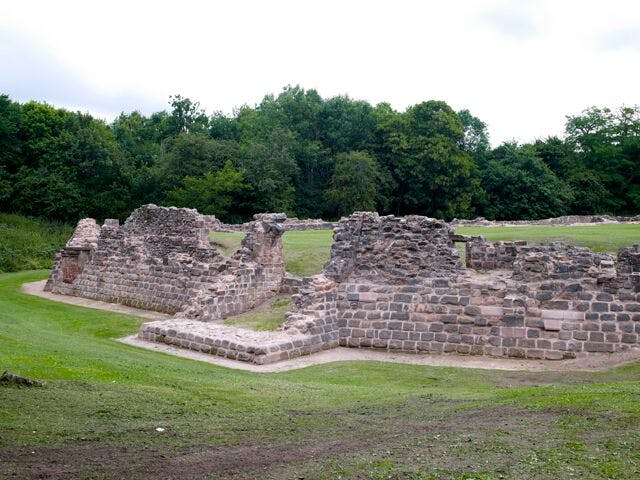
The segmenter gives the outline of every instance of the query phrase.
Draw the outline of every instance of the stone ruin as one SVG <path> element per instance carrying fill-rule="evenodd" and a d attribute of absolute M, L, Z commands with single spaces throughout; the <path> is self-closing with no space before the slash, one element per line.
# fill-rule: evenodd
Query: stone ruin
<path fill-rule="evenodd" d="M 78 296 L 173 314 L 178 317 L 210 321 L 244 312 L 278 292 L 285 272 L 282 250 L 282 223 L 286 218 L 284 214 L 257 214 L 241 247 L 230 259 L 222 256 L 209 241 L 208 234 L 220 224 L 214 217 L 201 215 L 196 210 L 158 207 L 154 205 L 146 205 L 134 211 L 121 227 L 117 220 L 108 220 L 100 228 L 93 219 L 82 219 L 70 240 L 58 255 L 44 290 L 56 293 Z"/>
<path fill-rule="evenodd" d="M 292 282 L 286 282 L 281 239 L 286 218 L 283 214 L 261 214 L 243 228 L 248 232 L 241 249 L 227 260 L 208 242 L 209 231 L 225 227 L 214 218 L 198 214 L 195 210 L 147 206 L 137 209 L 122 226 L 111 220 L 99 228 L 93 220 L 83 219 L 57 260 L 45 289 L 55 292 L 115 302 L 176 314 L 171 320 L 144 323 L 138 337 L 239 360 L 265 364 L 339 346 L 434 354 L 450 353 L 504 357 L 558 360 L 602 352 L 614 353 L 637 345 L 640 337 L 640 245 L 621 249 L 616 257 L 565 244 L 530 245 L 525 242 L 487 242 L 483 238 L 457 235 L 450 224 L 423 216 L 396 217 L 357 212 L 335 224 L 331 258 L 320 274 Z M 221 319 L 247 310 L 280 292 L 293 292 L 293 305 L 277 332 L 258 332 L 223 325 Z M 465 268 L 455 242 L 465 242 Z"/>

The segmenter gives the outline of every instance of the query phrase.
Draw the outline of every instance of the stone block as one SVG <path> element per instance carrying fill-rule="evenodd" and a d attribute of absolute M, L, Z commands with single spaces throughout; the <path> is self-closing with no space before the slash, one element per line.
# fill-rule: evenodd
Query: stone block
<path fill-rule="evenodd" d="M 624 343 L 631 344 L 637 343 L 637 335 L 632 333 L 623 333 L 621 337 L 621 341 Z"/>
<path fill-rule="evenodd" d="M 560 331 L 562 326 L 562 320 L 548 318 L 544 320 L 544 329 L 548 331 Z"/>
<path fill-rule="evenodd" d="M 584 350 L 587 352 L 601 352 L 614 353 L 614 345 L 609 343 L 591 342 L 584 342 Z"/>
<path fill-rule="evenodd" d="M 514 358 L 526 358 L 526 356 L 525 349 L 521 348 L 508 348 L 507 352 L 507 356 Z"/>
<path fill-rule="evenodd" d="M 526 357 L 530 359 L 544 359 L 545 353 L 543 350 L 537 349 L 530 349 L 526 350 Z"/>
<path fill-rule="evenodd" d="M 547 360 L 562 360 L 564 356 L 563 352 L 551 350 L 546 350 L 544 353 L 544 358 Z"/>
<path fill-rule="evenodd" d="M 591 305 L 591 310 L 594 312 L 608 312 L 609 310 L 609 304 L 601 302 L 592 302 Z"/>
<path fill-rule="evenodd" d="M 569 308 L 569 303 L 568 301 L 560 300 L 554 300 L 556 301 L 551 301 L 546 304 L 546 307 L 551 310 L 568 310 Z"/>
<path fill-rule="evenodd" d="M 481 315 L 486 316 L 502 316 L 503 314 L 503 308 L 498 306 L 479 306 Z"/>

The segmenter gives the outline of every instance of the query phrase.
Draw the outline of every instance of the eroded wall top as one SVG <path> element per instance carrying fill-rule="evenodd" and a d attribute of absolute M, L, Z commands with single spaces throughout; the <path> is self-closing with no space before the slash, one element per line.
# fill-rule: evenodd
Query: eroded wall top
<path fill-rule="evenodd" d="M 369 212 L 357 212 L 340 221 L 334 230 L 334 242 L 331 252 L 331 259 L 322 273 L 333 280 L 342 282 L 354 278 L 391 283 L 419 283 L 425 278 L 454 275 L 460 272 L 462 267 L 458 250 L 454 248 L 451 238 L 454 234 L 453 230 L 446 222 L 423 216 L 409 216 L 405 217 L 383 216 Z"/>

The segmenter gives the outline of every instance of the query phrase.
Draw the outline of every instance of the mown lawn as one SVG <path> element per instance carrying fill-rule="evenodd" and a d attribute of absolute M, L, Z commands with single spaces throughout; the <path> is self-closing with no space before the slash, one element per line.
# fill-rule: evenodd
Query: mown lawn
<path fill-rule="evenodd" d="M 224 324 L 247 328 L 260 331 L 274 331 L 284 321 L 285 313 L 291 309 L 292 303 L 290 297 L 279 296 L 271 299 L 258 306 L 250 311 L 231 317 L 225 319 Z"/>
<path fill-rule="evenodd" d="M 298 276 L 309 276 L 320 272 L 330 256 L 330 249 L 332 241 L 332 230 L 318 230 L 314 231 L 293 231 L 285 232 L 283 236 L 283 245 L 286 270 L 291 273 Z M 241 232 L 211 232 L 210 236 L 214 244 L 221 250 L 224 255 L 228 256 L 240 248 L 241 242 L 245 235 Z"/>
<path fill-rule="evenodd" d="M 640 243 L 640 224 L 604 224 L 591 226 L 548 226 L 506 227 L 457 227 L 455 232 L 466 235 L 483 235 L 488 241 L 524 240 L 541 243 L 556 240 L 587 247 L 599 252 L 616 252 L 620 247 Z"/>
<path fill-rule="evenodd" d="M 46 388 L 0 385 L 0 478 L 266 478 L 481 479 L 640 478 L 640 363 L 600 373 L 519 373 L 368 362 L 342 362 L 275 374 L 262 374 L 237 371 L 120 344 L 112 339 L 136 332 L 139 318 L 59 304 L 19 293 L 20 283 L 45 278 L 47 271 L 0 274 L 0 368 L 47 381 Z"/>

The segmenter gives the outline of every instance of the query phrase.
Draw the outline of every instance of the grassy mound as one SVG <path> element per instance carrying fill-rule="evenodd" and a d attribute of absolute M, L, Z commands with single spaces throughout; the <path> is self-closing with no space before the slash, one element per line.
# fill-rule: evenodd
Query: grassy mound
<path fill-rule="evenodd" d="M 73 228 L 68 225 L 23 217 L 18 215 L 0 213 L 0 272 L 13 272 L 23 270 L 50 268 L 53 264 L 55 253 L 62 248 L 73 232 Z"/>

